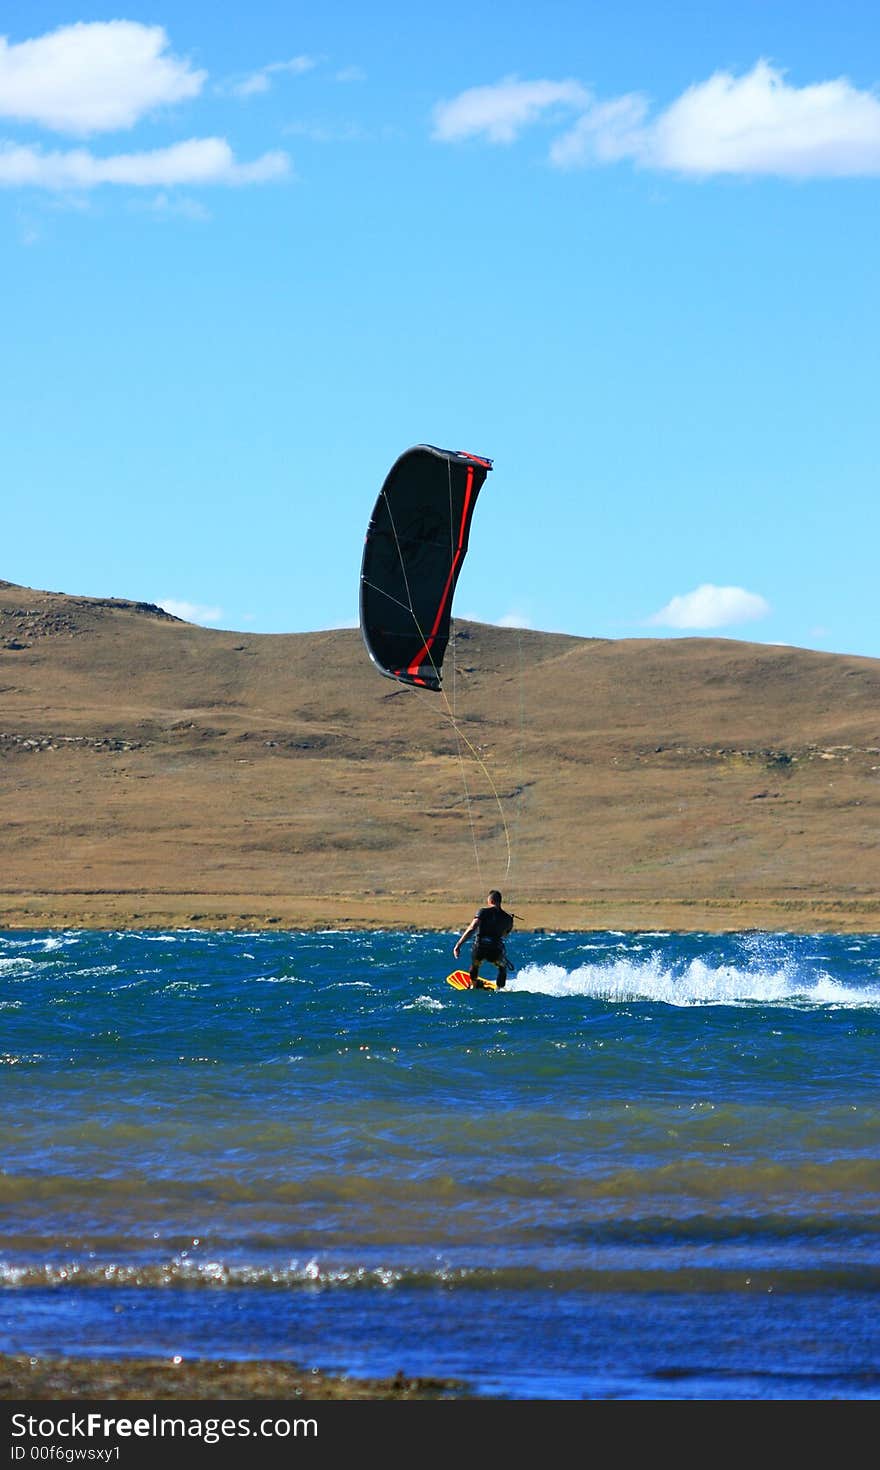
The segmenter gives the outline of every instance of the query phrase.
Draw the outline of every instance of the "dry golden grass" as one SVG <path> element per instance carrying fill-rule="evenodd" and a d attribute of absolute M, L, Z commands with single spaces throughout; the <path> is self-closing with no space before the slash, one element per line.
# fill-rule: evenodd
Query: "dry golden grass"
<path fill-rule="evenodd" d="M 407 690 L 377 675 L 355 629 L 293 635 L 256 635 L 210 630 L 178 621 L 147 605 L 38 592 L 0 581 L 0 926 L 412 926 L 461 928 L 489 886 L 500 886 L 526 928 L 877 930 L 880 836 L 880 660 L 716 639 L 602 641 L 458 623 L 454 683 L 447 672 L 446 697 Z"/>

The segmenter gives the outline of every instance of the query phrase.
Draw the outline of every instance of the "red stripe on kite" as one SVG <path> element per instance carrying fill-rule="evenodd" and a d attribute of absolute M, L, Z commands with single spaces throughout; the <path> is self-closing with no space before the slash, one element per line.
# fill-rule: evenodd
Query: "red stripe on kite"
<path fill-rule="evenodd" d="M 451 591 L 457 566 L 462 554 L 463 541 L 468 519 L 468 511 L 470 503 L 474 475 L 473 466 L 468 466 L 462 517 L 459 530 L 458 543 L 432 628 L 423 645 L 407 670 L 408 674 L 415 676 L 425 657 L 429 655 L 431 647 L 436 637 L 443 614 Z"/>

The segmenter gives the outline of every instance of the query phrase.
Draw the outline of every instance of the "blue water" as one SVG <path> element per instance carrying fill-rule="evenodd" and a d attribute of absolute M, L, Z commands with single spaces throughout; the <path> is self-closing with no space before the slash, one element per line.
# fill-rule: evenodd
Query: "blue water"
<path fill-rule="evenodd" d="M 880 1397 L 880 936 L 567 933 L 517 936 L 508 990 L 459 994 L 446 986 L 453 934 L 227 933 L 0 933 L 0 1352 L 280 1359 L 353 1375 L 427 1374 L 460 1379 L 475 1393 L 516 1398 L 847 1399 Z"/>

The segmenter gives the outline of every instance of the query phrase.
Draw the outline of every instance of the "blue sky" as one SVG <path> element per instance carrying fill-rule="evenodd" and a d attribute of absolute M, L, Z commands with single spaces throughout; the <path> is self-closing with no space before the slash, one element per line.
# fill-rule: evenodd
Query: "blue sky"
<path fill-rule="evenodd" d="M 405 447 L 426 442 L 492 457 L 455 603 L 460 616 L 608 638 L 715 634 L 880 657 L 877 603 L 880 104 L 880 13 L 874 3 L 574 3 L 357 4 L 95 3 L 84 9 L 32 0 L 4 5 L 0 23 L 0 219 L 3 391 L 0 395 L 0 576 L 38 588 L 157 601 L 211 626 L 276 633 L 354 624 L 363 533 L 386 471 Z"/>

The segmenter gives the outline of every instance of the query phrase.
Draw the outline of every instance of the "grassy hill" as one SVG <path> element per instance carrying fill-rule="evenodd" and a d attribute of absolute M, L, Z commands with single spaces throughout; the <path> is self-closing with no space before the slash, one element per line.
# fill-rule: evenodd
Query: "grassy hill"
<path fill-rule="evenodd" d="M 256 635 L 205 629 L 176 620 L 152 605 L 41 592 L 0 581 L 0 925 L 431 925 L 461 928 L 489 886 L 499 886 L 527 927 L 880 929 L 880 660 L 716 639 L 593 640 L 459 622 L 444 696 L 409 690 L 378 676 L 355 629 L 291 635 Z"/>

